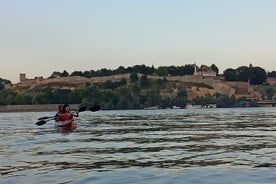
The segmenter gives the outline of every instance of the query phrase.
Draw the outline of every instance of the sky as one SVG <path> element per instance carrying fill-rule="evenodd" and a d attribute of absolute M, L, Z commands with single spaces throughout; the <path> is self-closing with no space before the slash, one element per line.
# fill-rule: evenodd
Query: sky
<path fill-rule="evenodd" d="M 14 83 L 19 82 L 19 73 L 25 73 L 27 78 L 42 77 L 47 78 L 55 71 L 64 72 L 99 70 L 103 68 L 115 69 L 121 66 L 127 67 L 144 64 L 148 66 L 180 66 L 188 64 L 207 65 L 215 64 L 219 69 L 220 73 L 229 68 L 252 65 L 261 67 L 267 71 L 276 71 L 275 61 L 276 57 L 276 0 L 270 0 L 46 0 L 42 1 L 34 0 L 0 0 L 0 78 L 8 79 Z"/>

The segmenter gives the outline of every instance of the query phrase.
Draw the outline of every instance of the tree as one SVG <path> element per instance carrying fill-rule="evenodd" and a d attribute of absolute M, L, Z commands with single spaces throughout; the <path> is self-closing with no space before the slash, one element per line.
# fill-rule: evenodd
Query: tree
<path fill-rule="evenodd" d="M 123 74 L 127 73 L 126 69 L 122 66 L 119 66 L 114 72 L 114 74 Z"/>
<path fill-rule="evenodd" d="M 7 84 L 11 84 L 11 81 L 4 79 L 0 78 L 0 90 L 4 89 L 6 83 Z"/>
<path fill-rule="evenodd" d="M 147 77 L 147 75 L 142 75 L 141 79 L 140 80 L 140 85 L 143 87 L 148 87 L 150 83 Z"/>
<path fill-rule="evenodd" d="M 84 76 L 83 72 L 81 71 L 75 71 L 71 73 L 71 76 Z"/>
<path fill-rule="evenodd" d="M 69 75 L 69 74 L 65 69 L 62 73 L 60 72 L 54 71 L 50 77 L 51 78 L 64 77 L 70 76 Z"/>
<path fill-rule="evenodd" d="M 233 96 L 230 97 L 226 95 L 219 95 L 217 98 L 216 103 L 218 108 L 224 108 L 234 106 L 236 103 L 236 98 Z"/>
<path fill-rule="evenodd" d="M 68 103 L 73 104 L 80 104 L 82 102 L 83 96 L 83 90 L 77 89 L 78 90 L 71 91 L 68 95 Z"/>
<path fill-rule="evenodd" d="M 158 66 L 157 72 L 156 70 L 157 75 L 162 76 L 168 76 L 169 72 L 168 73 L 167 67 L 161 66 L 159 68 Z"/>
<path fill-rule="evenodd" d="M 252 69 L 251 67 L 250 80 L 250 84 L 253 85 L 259 85 L 265 83 L 267 78 L 266 72 L 263 68 L 257 67 L 253 67 Z"/>
<path fill-rule="evenodd" d="M 69 75 L 69 74 L 65 69 L 62 74 L 61 72 L 61 77 L 68 77 Z"/>
<path fill-rule="evenodd" d="M 139 78 L 138 77 L 137 73 L 134 72 L 130 74 L 130 77 L 131 83 L 137 82 Z"/>
<path fill-rule="evenodd" d="M 276 78 L 276 71 L 271 71 L 273 72 L 268 72 L 267 76 L 269 77 Z"/>
<path fill-rule="evenodd" d="M 269 88 L 265 90 L 266 95 L 269 100 L 272 100 L 274 97 L 275 96 L 275 92 L 273 88 Z"/>
<path fill-rule="evenodd" d="M 238 67 L 236 70 L 236 77 L 237 81 L 248 82 L 250 79 L 250 72 L 249 68 L 245 66 L 240 66 L 242 67 Z"/>
<path fill-rule="evenodd" d="M 237 80 L 236 77 L 236 70 L 231 68 L 227 69 L 226 69 L 223 74 L 223 78 L 224 77 L 226 81 L 236 81 Z"/>
<path fill-rule="evenodd" d="M 11 105 L 15 104 L 15 102 L 15 100 L 14 102 L 15 97 L 19 94 L 13 90 L 9 89 L 4 89 L 0 91 L 0 104 L 5 105 Z"/>
<path fill-rule="evenodd" d="M 119 86 L 123 86 L 127 84 L 127 79 L 125 78 L 121 78 L 119 82 L 118 83 Z"/>
<path fill-rule="evenodd" d="M 177 93 L 177 96 L 176 96 L 174 105 L 179 106 L 183 108 L 186 107 L 187 101 L 188 101 L 187 98 L 187 91 L 183 89 L 181 90 Z"/>
<path fill-rule="evenodd" d="M 210 67 L 215 73 L 216 71 L 216 75 L 220 74 L 219 73 L 219 70 L 217 66 L 214 64 L 213 63 Z"/>

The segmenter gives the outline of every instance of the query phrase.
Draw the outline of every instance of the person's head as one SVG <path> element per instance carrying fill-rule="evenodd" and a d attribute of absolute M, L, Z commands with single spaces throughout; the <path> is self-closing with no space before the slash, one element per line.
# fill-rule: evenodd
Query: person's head
<path fill-rule="evenodd" d="M 59 105 L 58 108 L 58 112 L 63 112 L 63 105 Z"/>
<path fill-rule="evenodd" d="M 70 106 L 67 104 L 66 103 L 63 107 L 63 113 L 67 113 L 70 112 Z"/>

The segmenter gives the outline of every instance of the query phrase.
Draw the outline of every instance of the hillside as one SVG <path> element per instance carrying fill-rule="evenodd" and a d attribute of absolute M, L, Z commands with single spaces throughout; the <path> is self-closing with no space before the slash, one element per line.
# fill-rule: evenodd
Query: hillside
<path fill-rule="evenodd" d="M 189 100 L 193 99 L 197 97 L 205 96 L 206 94 L 215 95 L 216 93 L 223 94 L 229 96 L 244 97 L 254 99 L 261 99 L 262 94 L 256 90 L 246 82 L 227 82 L 220 78 L 216 77 L 189 76 L 188 76 L 169 76 L 165 78 L 168 81 L 168 83 L 164 89 L 162 89 L 162 96 L 175 96 L 177 92 L 181 89 L 186 89 L 188 96 Z M 12 84 L 6 85 L 6 89 L 20 89 L 24 88 L 29 90 L 38 89 L 48 88 L 49 87 L 53 89 L 67 89 L 72 90 L 85 87 L 91 84 L 99 83 L 103 83 L 108 81 L 117 82 L 124 78 L 130 84 L 130 74 L 124 74 L 122 75 L 116 75 L 101 77 L 95 77 L 89 78 L 78 76 L 72 76 L 66 77 L 54 78 L 42 79 L 44 78 L 26 79 L 22 80 L 17 84 Z M 164 79 L 164 77 L 149 75 L 148 79 L 155 81 L 162 80 Z M 138 74 L 138 78 L 142 76 L 141 74 Z M 269 79 L 270 82 L 275 82 L 271 79 Z"/>
<path fill-rule="evenodd" d="M 264 99 L 274 99 L 276 89 L 273 85 L 275 81 L 271 79 L 266 80 L 272 85 L 262 85 L 256 86 L 251 85 L 247 82 L 228 82 L 220 77 L 195 76 L 191 75 L 179 76 L 169 76 L 163 77 L 156 75 L 147 75 L 133 73 L 129 74 L 115 75 L 101 77 L 92 77 L 88 78 L 79 76 L 55 77 L 44 79 L 41 77 L 33 79 L 28 79 L 24 76 L 21 76 L 19 84 L 11 84 L 5 85 L 5 89 L 0 91 L 0 105 L 21 105 L 52 104 L 63 104 L 67 103 L 71 104 L 100 105 L 105 109 L 140 109 L 150 107 L 168 108 L 177 107 L 185 108 L 187 104 L 198 105 L 205 106 L 209 104 L 214 104 L 218 107 L 258 106 L 258 101 Z M 276 104 L 269 101 L 270 105 Z"/>

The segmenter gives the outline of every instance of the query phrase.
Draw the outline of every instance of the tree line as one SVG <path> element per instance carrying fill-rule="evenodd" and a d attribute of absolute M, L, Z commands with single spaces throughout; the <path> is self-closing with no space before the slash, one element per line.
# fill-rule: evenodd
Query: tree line
<path fill-rule="evenodd" d="M 114 82 L 109 80 L 107 82 L 90 84 L 84 88 L 78 88 L 74 90 L 64 89 L 52 89 L 50 86 L 42 89 L 37 88 L 32 90 L 24 89 L 18 91 L 11 89 L 4 89 L 0 91 L 0 105 L 9 105 L 32 104 L 66 104 L 64 103 L 72 104 L 95 105 L 100 105 L 106 109 L 140 109 L 153 106 L 167 107 L 171 107 L 175 105 L 185 107 L 187 102 L 187 93 L 185 89 L 180 90 L 175 97 L 162 97 L 161 90 L 165 88 L 168 81 L 164 78 L 163 80 L 151 80 L 147 78 L 147 75 L 138 76 L 137 73 L 132 73 L 129 78 L 130 79 L 123 78 L 119 81 Z"/>
<path fill-rule="evenodd" d="M 0 78 L 0 90 L 4 89 L 4 85 L 7 84 L 11 84 L 11 81 L 10 81 L 6 79 Z"/>
<path fill-rule="evenodd" d="M 119 74 L 136 73 L 147 75 L 169 76 L 178 76 L 193 75 L 195 69 L 194 64 L 190 64 L 182 66 L 161 66 L 157 68 L 151 67 L 144 65 L 136 65 L 132 67 L 126 67 L 121 66 L 114 70 L 104 68 L 96 71 L 92 70 L 88 71 L 75 71 L 70 74 L 65 70 L 62 72 L 56 72 L 58 71 L 53 72 L 50 78 L 58 77 L 79 76 L 90 78 L 93 77 L 99 77 L 115 75 Z M 229 68 L 225 70 L 221 76 L 224 77 L 226 81 L 235 81 L 250 82 L 251 85 L 256 85 L 265 84 L 267 77 L 271 77 L 276 78 L 276 71 L 266 72 L 263 68 L 259 67 L 253 67 L 250 63 L 249 67 L 245 66 L 241 66 L 236 69 Z M 219 75 L 219 69 L 214 63 L 209 67 Z"/>
<path fill-rule="evenodd" d="M 237 81 L 248 82 L 252 85 L 256 85 L 265 84 L 268 76 L 273 77 L 274 72 L 270 73 L 266 73 L 266 72 L 263 68 L 257 67 L 253 67 L 251 64 L 249 67 L 243 66 L 236 68 L 238 69 L 233 69 L 231 68 L 224 71 L 223 75 L 226 81 Z"/>
<path fill-rule="evenodd" d="M 121 66 L 114 70 L 104 68 L 99 70 L 94 71 L 94 70 L 87 71 L 81 72 L 83 71 L 75 71 L 70 74 L 65 70 L 63 72 L 59 72 L 57 71 L 53 72 L 50 78 L 58 77 L 79 76 L 90 78 L 93 77 L 99 77 L 116 75 L 121 74 L 134 73 L 138 73 L 146 75 L 151 75 L 156 74 L 160 76 L 167 76 L 169 75 L 176 76 L 193 75 L 194 71 L 194 65 L 190 64 L 189 65 L 179 66 L 161 66 L 157 68 L 154 68 L 154 66 L 148 67 L 150 66 L 142 65 L 136 65 L 132 67 L 128 67 L 126 68 L 122 66 Z"/>
<path fill-rule="evenodd" d="M 49 86 L 42 89 L 38 88 L 32 89 L 4 89 L 4 84 L 12 83 L 8 80 L 0 78 L 0 105 L 35 104 L 62 104 L 66 103 L 89 104 L 94 105 L 98 104 L 107 109 L 139 109 L 147 107 L 156 106 L 167 108 L 175 106 L 181 107 L 185 107 L 187 103 L 195 104 L 205 106 L 206 104 L 215 103 L 219 107 L 246 106 L 255 106 L 258 104 L 251 102 L 246 104 L 244 99 L 235 99 L 235 96 L 230 97 L 220 94 L 213 96 L 208 95 L 190 100 L 187 97 L 187 92 L 185 88 L 179 89 L 178 93 L 173 96 L 167 96 L 162 94 L 164 89 L 168 89 L 169 81 L 165 80 L 167 76 L 188 75 L 192 75 L 194 71 L 194 65 L 159 67 L 156 70 L 153 66 L 149 67 L 144 65 L 134 65 L 136 66 L 126 68 L 120 67 L 115 70 L 102 69 L 97 71 L 73 72 L 69 75 L 67 71 L 61 72 L 53 72 L 52 77 L 81 76 L 87 77 L 104 76 L 119 74 L 130 73 L 129 79 L 123 78 L 119 81 L 108 81 L 100 83 L 90 84 L 83 88 L 79 88 L 74 90 L 64 89 L 53 89 Z M 249 67 L 243 66 L 233 69 L 228 69 L 223 72 L 222 76 L 228 81 L 240 81 L 249 82 L 254 85 L 266 84 L 267 77 L 272 77 L 276 78 L 276 71 L 266 73 L 264 69 L 250 65 Z M 275 96 L 275 88 L 266 88 L 264 93 L 267 99 L 273 99 Z M 148 79 L 147 75 L 157 75 L 164 77 L 156 81 Z M 218 68 L 214 65 L 210 66 L 214 71 L 218 72 Z M 138 73 L 143 74 L 138 78 Z M 172 93 L 170 90 L 168 93 Z"/>
<path fill-rule="evenodd" d="M 217 104 L 217 107 L 226 107 L 249 106 L 254 107 L 259 105 L 255 102 L 248 102 L 242 98 L 236 99 L 234 95 L 230 97 L 226 95 L 218 94 L 213 95 L 207 94 L 202 97 L 197 97 L 191 100 L 188 99 L 186 88 L 179 88 L 175 95 L 163 95 L 164 89 L 168 90 L 168 94 L 172 93 L 168 87 L 168 86 L 173 84 L 165 78 L 156 80 L 151 80 L 147 78 L 147 75 L 138 76 L 137 73 L 132 73 L 129 77 L 129 79 L 123 78 L 119 81 L 111 81 L 109 80 L 105 82 L 89 84 L 84 88 L 78 88 L 74 90 L 64 89 L 52 89 L 50 86 L 42 89 L 38 88 L 32 90 L 26 89 L 15 90 L 9 89 L 4 89 L 0 91 L 0 105 L 42 104 L 81 104 L 91 106 L 100 105 L 105 109 L 141 109 L 149 107 L 171 108 L 174 106 L 185 108 L 187 103 L 195 105 L 201 105 L 203 107 L 209 104 Z M 197 87 L 213 88 L 207 85 L 198 83 Z M 271 90 L 267 90 L 268 96 L 271 92 Z"/>

